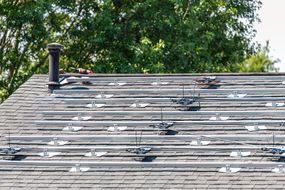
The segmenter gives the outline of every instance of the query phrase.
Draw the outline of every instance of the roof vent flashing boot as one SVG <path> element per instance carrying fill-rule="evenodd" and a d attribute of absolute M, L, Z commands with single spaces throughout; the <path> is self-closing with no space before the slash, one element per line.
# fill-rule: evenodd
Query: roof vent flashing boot
<path fill-rule="evenodd" d="M 53 90 L 58 89 L 60 88 L 59 77 L 59 58 L 60 50 L 63 49 L 63 46 L 57 43 L 51 43 L 47 45 L 47 48 L 49 52 L 49 77 L 48 88 L 50 94 L 51 92 L 52 94 Z"/>

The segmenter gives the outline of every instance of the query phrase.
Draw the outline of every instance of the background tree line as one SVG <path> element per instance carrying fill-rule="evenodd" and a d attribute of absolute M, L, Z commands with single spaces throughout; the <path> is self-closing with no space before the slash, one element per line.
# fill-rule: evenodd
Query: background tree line
<path fill-rule="evenodd" d="M 268 49 L 261 48 L 256 44 L 252 42 L 254 35 L 253 23 L 259 20 L 256 13 L 262 3 L 258 0 L 143 0 L 70 0 L 66 1 L 60 0 L 0 0 L 0 97 L 2 101 L 7 97 L 34 73 L 47 73 L 48 69 L 46 45 L 51 42 L 57 42 L 64 45 L 65 49 L 61 58 L 61 67 L 68 71 L 72 68 L 82 67 L 100 73 L 178 73 L 260 71 L 267 71 L 274 70 L 274 62 L 268 56 Z"/>

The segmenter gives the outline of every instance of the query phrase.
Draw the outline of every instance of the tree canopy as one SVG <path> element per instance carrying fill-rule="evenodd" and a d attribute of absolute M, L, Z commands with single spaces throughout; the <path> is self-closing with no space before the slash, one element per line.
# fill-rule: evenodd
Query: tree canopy
<path fill-rule="evenodd" d="M 269 55 L 270 51 L 269 42 L 267 41 L 266 45 L 263 47 L 258 48 L 257 52 L 255 54 L 251 55 L 248 56 L 240 65 L 240 72 L 269 72 L 269 71 L 273 72 L 277 72 L 279 70 L 273 66 L 281 60 L 277 59 L 272 59 Z"/>
<path fill-rule="evenodd" d="M 237 72 L 240 68 L 240 64 L 245 60 L 247 56 L 255 53 L 256 49 L 252 39 L 254 35 L 253 25 L 258 19 L 256 12 L 261 6 L 260 0 L 164 0 L 160 1 L 154 0 L 70 0 L 66 1 L 56 0 L 11 0 L 7 1 L 0 1 L 0 88 L 0 97 L 6 97 L 10 94 L 22 83 L 34 73 L 47 73 L 47 56 L 46 45 L 51 42 L 58 42 L 65 46 L 64 54 L 61 58 L 61 67 L 68 71 L 72 68 L 82 67 L 100 73 L 158 73 Z"/>

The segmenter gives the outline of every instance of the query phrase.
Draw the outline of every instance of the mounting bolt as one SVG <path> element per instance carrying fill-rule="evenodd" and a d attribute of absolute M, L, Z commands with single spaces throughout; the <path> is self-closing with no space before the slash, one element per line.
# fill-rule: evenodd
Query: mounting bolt
<path fill-rule="evenodd" d="M 278 165 L 278 171 L 279 173 L 283 173 L 284 172 L 284 168 L 283 165 Z"/>
<path fill-rule="evenodd" d="M 57 147 L 58 143 L 58 138 L 54 137 L 56 138 L 53 138 L 54 145 L 56 145 Z"/>
<path fill-rule="evenodd" d="M 95 149 L 91 149 L 91 156 L 96 156 L 96 150 Z"/>
<path fill-rule="evenodd" d="M 81 171 L 80 166 L 80 164 L 76 164 L 75 167 L 76 172 L 80 172 Z"/>
<path fill-rule="evenodd" d="M 49 52 L 49 76 L 48 89 L 51 94 L 54 91 L 52 90 L 58 89 L 60 88 L 59 77 L 59 60 L 60 50 L 64 48 L 63 47 L 61 44 L 55 43 L 51 43 L 47 45 L 47 48 Z"/>
<path fill-rule="evenodd" d="M 44 149 L 43 154 L 44 157 L 47 157 L 48 155 L 47 149 Z"/>
<path fill-rule="evenodd" d="M 227 163 L 226 168 L 226 172 L 229 172 L 227 173 L 231 172 L 230 164 L 229 166 Z"/>

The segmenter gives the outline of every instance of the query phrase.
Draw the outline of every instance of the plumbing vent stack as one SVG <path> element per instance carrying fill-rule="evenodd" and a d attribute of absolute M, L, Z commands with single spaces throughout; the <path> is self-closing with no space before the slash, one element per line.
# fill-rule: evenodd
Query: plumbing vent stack
<path fill-rule="evenodd" d="M 49 52 L 49 76 L 48 89 L 51 94 L 54 91 L 52 90 L 58 89 L 60 88 L 59 77 L 59 60 L 60 50 L 64 48 L 63 47 L 61 44 L 55 43 L 51 43 L 47 45 L 47 48 Z"/>

